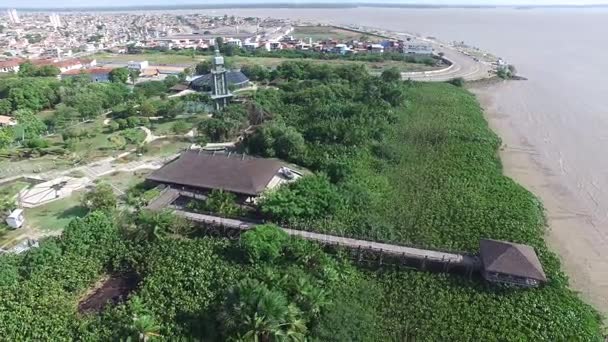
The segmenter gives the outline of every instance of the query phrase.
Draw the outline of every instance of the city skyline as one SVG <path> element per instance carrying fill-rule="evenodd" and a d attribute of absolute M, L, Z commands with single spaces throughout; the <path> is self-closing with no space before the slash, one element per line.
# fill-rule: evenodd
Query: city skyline
<path fill-rule="evenodd" d="M 504 6 L 514 5 L 515 6 L 526 5 L 537 6 L 558 5 L 567 6 L 578 5 L 582 6 L 587 5 L 608 5 L 608 0 L 586 0 L 582 1 L 570 0 L 496 0 L 492 1 L 474 0 L 372 0 L 362 1 L 340 0 L 327 1 L 315 0 L 306 1 L 282 0 L 233 0 L 204 2 L 193 0 L 177 0 L 170 2 L 163 0 L 107 0 L 103 4 L 91 3 L 84 3 L 79 0 L 60 0 L 56 1 L 51 4 L 45 0 L 5 0 L 2 5 L 2 9 L 14 8 L 18 9 L 37 8 L 88 8 L 150 6 L 184 6 L 191 5 L 195 6 L 224 4 L 228 5 L 241 4 L 285 3 L 294 4 L 320 4 L 327 3 L 331 4 L 340 3 L 364 3 L 422 5 L 444 5 L 448 6 L 467 5 Z"/>

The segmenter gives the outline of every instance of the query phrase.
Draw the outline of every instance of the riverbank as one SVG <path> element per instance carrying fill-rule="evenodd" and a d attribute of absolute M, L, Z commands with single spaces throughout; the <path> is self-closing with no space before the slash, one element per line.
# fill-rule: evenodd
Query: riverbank
<path fill-rule="evenodd" d="M 543 203 L 548 227 L 545 235 L 545 239 L 550 248 L 559 255 L 564 272 L 569 276 L 571 288 L 581 294 L 582 298 L 592 305 L 604 315 L 608 315 L 608 273 L 604 271 L 608 262 L 602 255 L 601 239 L 593 238 L 598 232 L 587 214 L 567 189 L 560 184 L 556 174 L 543 164 L 542 157 L 537 150 L 528 140 L 524 134 L 526 130 L 521 128 L 526 122 L 517 122 L 496 100 L 500 93 L 509 87 L 515 86 L 517 82 L 484 82 L 471 85 L 470 89 L 477 97 L 484 110 L 486 118 L 492 130 L 502 138 L 502 144 L 499 153 L 505 175 L 513 179 L 537 196 Z"/>

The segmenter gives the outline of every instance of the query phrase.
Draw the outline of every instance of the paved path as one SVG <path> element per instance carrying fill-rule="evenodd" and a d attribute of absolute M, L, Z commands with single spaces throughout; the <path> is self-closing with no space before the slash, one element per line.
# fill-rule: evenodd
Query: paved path
<path fill-rule="evenodd" d="M 475 258 L 466 255 L 430 250 L 414 248 L 371 241 L 350 238 L 285 228 L 280 228 L 290 236 L 295 236 L 324 244 L 341 246 L 353 249 L 359 249 L 376 251 L 399 256 L 403 256 L 411 258 L 448 263 L 452 265 L 459 265 L 473 267 L 477 266 Z M 175 213 L 190 220 L 225 227 L 242 230 L 247 230 L 255 227 L 257 223 L 202 214 L 188 212 L 176 209 Z"/>

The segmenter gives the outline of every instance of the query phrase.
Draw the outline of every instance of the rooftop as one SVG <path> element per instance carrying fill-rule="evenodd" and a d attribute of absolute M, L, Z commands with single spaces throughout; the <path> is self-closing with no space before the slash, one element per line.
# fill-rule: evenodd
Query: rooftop
<path fill-rule="evenodd" d="M 243 84 L 249 82 L 249 79 L 239 70 L 230 70 L 226 72 L 226 80 L 228 85 L 238 85 Z M 195 79 L 191 82 L 191 86 L 195 88 L 208 87 L 212 87 L 213 85 L 212 74 L 210 73 L 201 76 Z"/>
<path fill-rule="evenodd" d="M 221 189 L 236 193 L 254 196 L 261 194 L 282 166 L 280 161 L 271 159 L 255 158 L 241 154 L 213 153 L 190 150 L 182 153 L 178 158 L 152 173 L 147 179 L 155 182 L 207 189 Z"/>
<path fill-rule="evenodd" d="M 486 239 L 480 240 L 480 256 L 483 268 L 487 272 L 493 272 L 531 279 L 546 282 L 547 279 L 541 264 L 533 248 L 527 245 L 513 243 L 502 241 Z"/>

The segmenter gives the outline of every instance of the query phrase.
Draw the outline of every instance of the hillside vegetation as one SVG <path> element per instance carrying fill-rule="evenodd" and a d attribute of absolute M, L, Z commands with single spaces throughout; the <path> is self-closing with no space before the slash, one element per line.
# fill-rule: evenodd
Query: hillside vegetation
<path fill-rule="evenodd" d="M 528 290 L 508 288 L 456 275 L 428 273 L 390 267 L 369 269 L 354 265 L 340 254 L 331 256 L 312 243 L 290 238 L 269 224 L 246 233 L 238 242 L 204 236 L 203 232 L 168 213 L 121 213 L 110 207 L 69 223 L 62 237 L 50 238 L 26 255 L 0 257 L 0 336 L 15 340 L 139 340 L 272 341 L 408 341 L 601 341 L 600 316 L 569 289 L 556 257 L 547 248 L 542 238 L 544 227 L 541 205 L 530 193 L 504 176 L 496 154 L 500 140 L 489 130 L 474 96 L 462 89 L 448 84 L 423 84 L 404 82 L 386 72 L 381 78 L 368 76 L 364 68 L 348 66 L 332 67 L 292 61 L 278 67 L 279 88 L 259 90 L 248 105 L 248 114 L 260 128 L 244 142 L 248 152 L 293 161 L 316 173 L 269 194 L 261 204 L 260 213 L 275 223 L 351 236 L 432 247 L 475 252 L 480 238 L 497 238 L 534 245 L 550 280 L 546 286 Z M 105 278 L 127 274 L 138 281 L 118 302 L 96 311 L 79 312 L 79 302 L 89 297 Z M 235 108 L 210 120 L 218 130 L 231 122 Z"/>

